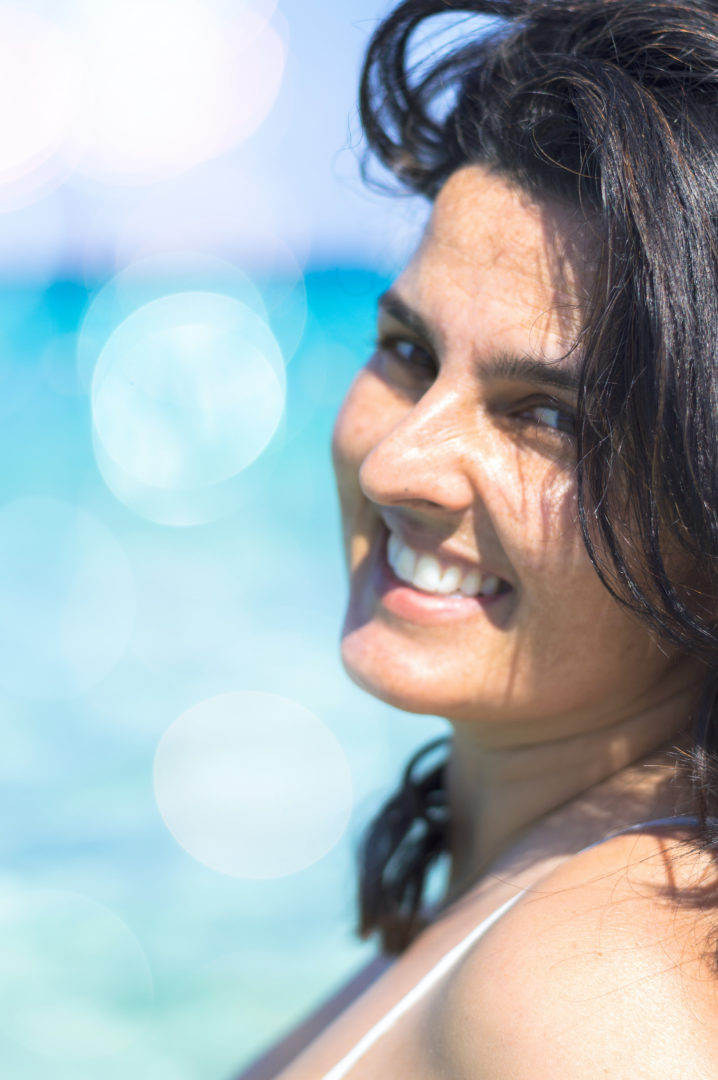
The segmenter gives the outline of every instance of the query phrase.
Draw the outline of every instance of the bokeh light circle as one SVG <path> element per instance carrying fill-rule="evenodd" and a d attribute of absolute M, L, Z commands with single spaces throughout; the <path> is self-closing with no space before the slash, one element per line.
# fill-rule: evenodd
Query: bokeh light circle
<path fill-rule="evenodd" d="M 92 515 L 66 502 L 42 497 L 22 497 L 0 508 L 0 685 L 11 692 L 37 700 L 79 696 L 95 685 L 115 667 L 127 648 L 135 616 L 135 591 L 132 573 L 123 550 L 110 531 Z"/>
<path fill-rule="evenodd" d="M 212 0 L 128 0 L 120 4 L 106 4 L 91 0 L 77 0 L 83 18 L 78 30 L 82 37 L 88 66 L 88 92 L 74 134 L 72 147 L 83 173 L 96 178 L 134 184 L 169 177 L 183 172 L 226 151 L 252 133 L 260 125 L 274 103 L 281 84 L 286 55 L 282 40 L 262 12 L 243 4 L 232 12 Z"/>
<path fill-rule="evenodd" d="M 251 310 L 250 325 L 258 328 L 260 348 L 266 346 L 265 358 L 273 364 L 284 394 L 284 368 L 303 336 L 307 314 L 307 300 L 302 271 L 287 252 L 281 276 L 251 277 L 227 260 L 185 249 L 151 254 L 120 271 L 91 298 L 77 336 L 76 374 L 79 385 L 90 393 L 98 358 L 118 327 L 140 308 L 179 293 L 211 293 L 230 299 Z M 267 474 L 273 467 L 268 458 L 275 458 L 288 429 L 283 416 L 270 446 L 252 466 L 226 480 L 197 487 L 169 488 L 141 481 L 132 471 L 133 463 L 113 459 L 96 430 L 92 432 L 96 463 L 106 484 L 116 498 L 140 516 L 163 525 L 182 527 L 215 521 L 237 511 L 266 489 Z M 234 343 L 235 355 L 242 354 L 242 340 Z"/>
<path fill-rule="evenodd" d="M 110 336 L 126 318 L 145 305 L 173 293 L 208 292 L 229 296 L 248 306 L 263 319 L 267 320 L 267 309 L 258 287 L 249 276 L 227 260 L 190 250 L 173 250 L 152 254 L 132 261 L 116 274 L 91 297 L 77 334 L 77 376 L 83 388 L 89 393 L 97 360 Z"/>
<path fill-rule="evenodd" d="M 124 1050 L 142 1034 L 153 997 L 153 985 L 148 961 L 136 937 L 118 915 L 87 897 L 70 892 L 24 887 L 14 879 L 3 879 L 0 889 L 0 1032 L 4 1045 L 15 1043 L 47 1058 L 83 1060 L 108 1057 Z"/>
<path fill-rule="evenodd" d="M 341 838 L 347 826 L 352 806 L 352 781 L 346 757 L 336 737 L 312 712 L 293 700 L 270 693 L 247 691 L 224 694 L 204 701 L 181 715 L 162 737 L 155 756 L 154 779 L 156 802 L 166 825 L 180 845 L 197 860 L 216 871 L 239 878 L 262 879 L 282 877 L 309 867 L 328 853 Z"/>
<path fill-rule="evenodd" d="M 121 269 L 96 297 L 113 295 L 124 305 L 131 294 L 143 297 L 133 307 L 172 291 L 217 291 L 233 296 L 265 316 L 288 364 L 303 335 L 307 317 L 307 301 L 303 264 L 278 233 L 276 217 L 262 212 L 255 198 L 245 200 L 235 181 L 232 193 L 216 184 L 216 169 L 200 193 L 184 194 L 176 200 L 165 190 L 162 197 L 155 189 L 138 204 L 135 219 L 123 215 L 119 229 L 123 240 L 117 249 L 117 264 Z M 88 343 L 80 345 L 81 367 L 87 370 Z M 252 207 L 251 225 L 246 214 L 246 203 Z M 251 276 L 238 267 L 252 266 Z M 88 317 L 82 335 L 91 325 Z"/>
<path fill-rule="evenodd" d="M 127 318 L 111 335 L 97 362 L 92 382 L 91 399 L 94 432 L 106 455 L 130 478 L 159 489 L 184 490 L 217 484 L 239 473 L 262 453 L 280 424 L 285 402 L 285 375 L 283 358 L 276 341 L 263 320 L 251 308 L 227 296 L 196 292 L 172 294 L 144 306 Z"/>

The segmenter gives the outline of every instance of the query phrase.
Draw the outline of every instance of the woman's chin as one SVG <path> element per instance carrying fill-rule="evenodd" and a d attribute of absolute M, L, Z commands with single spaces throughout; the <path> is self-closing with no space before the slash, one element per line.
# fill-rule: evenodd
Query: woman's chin
<path fill-rule="evenodd" d="M 341 644 L 341 657 L 345 670 L 354 683 L 373 696 L 394 707 L 408 712 L 449 717 L 466 709 L 466 700 L 459 695 L 447 696 L 447 684 L 441 671 L 417 658 L 406 654 L 398 655 L 396 650 L 381 646 L 363 627 L 344 633 Z"/>

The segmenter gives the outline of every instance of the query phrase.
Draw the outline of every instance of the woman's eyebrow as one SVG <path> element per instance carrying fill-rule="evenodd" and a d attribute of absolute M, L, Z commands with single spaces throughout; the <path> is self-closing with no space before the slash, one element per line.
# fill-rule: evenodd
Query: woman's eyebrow
<path fill-rule="evenodd" d="M 578 367 L 558 367 L 558 361 L 544 361 L 525 356 L 516 356 L 508 354 L 501 354 L 481 364 L 481 373 L 484 378 L 489 378 L 516 381 L 550 387 L 577 394 L 580 382 L 580 372 Z"/>
<path fill-rule="evenodd" d="M 419 337 L 423 338 L 436 352 L 437 348 L 436 340 L 426 321 L 391 289 L 381 295 L 378 300 L 378 309 L 400 322 Z"/>

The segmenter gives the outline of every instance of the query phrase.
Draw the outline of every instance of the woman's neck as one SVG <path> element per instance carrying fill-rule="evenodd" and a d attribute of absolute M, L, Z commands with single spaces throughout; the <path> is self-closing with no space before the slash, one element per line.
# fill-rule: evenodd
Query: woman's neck
<path fill-rule="evenodd" d="M 685 784 L 676 783 L 675 762 L 669 751 L 684 737 L 695 696 L 695 681 L 651 706 L 607 726 L 538 744 L 488 747 L 472 724 L 455 725 L 452 753 L 447 768 L 447 787 L 451 824 L 450 851 L 452 859 L 448 898 L 459 896 L 485 873 L 491 864 L 536 825 L 570 803 L 573 829 L 567 829 L 565 821 L 557 832 L 564 844 L 579 847 L 638 820 L 672 814 L 680 804 L 685 808 Z M 578 803 L 585 812 L 577 814 Z"/>

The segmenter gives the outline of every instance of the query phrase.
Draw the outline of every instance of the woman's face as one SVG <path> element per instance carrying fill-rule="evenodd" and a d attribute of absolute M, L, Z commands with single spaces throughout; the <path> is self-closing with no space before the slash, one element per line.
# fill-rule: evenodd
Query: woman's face
<path fill-rule="evenodd" d="M 486 738 L 496 744 L 562 736 L 610 724 L 664 696 L 682 661 L 658 647 L 644 628 L 608 595 L 591 566 L 578 529 L 573 428 L 579 355 L 573 350 L 590 281 L 591 231 L 570 207 L 535 199 L 481 166 L 469 166 L 454 174 L 439 193 L 423 243 L 407 269 L 380 303 L 377 350 L 353 383 L 337 419 L 333 447 L 350 575 L 350 597 L 342 644 L 343 661 L 354 680 L 374 694 L 400 708 L 484 724 Z"/>

